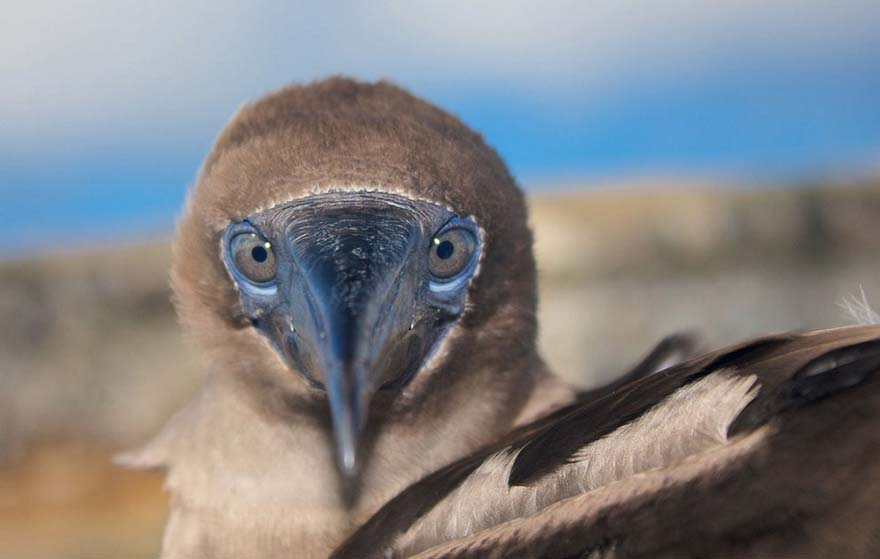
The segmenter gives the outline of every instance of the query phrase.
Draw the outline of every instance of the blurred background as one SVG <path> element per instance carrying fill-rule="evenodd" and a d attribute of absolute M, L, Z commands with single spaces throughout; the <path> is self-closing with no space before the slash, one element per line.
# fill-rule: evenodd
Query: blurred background
<path fill-rule="evenodd" d="M 109 464 L 113 452 L 142 442 L 188 399 L 205 375 L 194 347 L 181 335 L 168 299 L 167 271 L 174 220 L 213 137 L 242 102 L 285 84 L 338 74 L 391 79 L 462 117 L 500 151 L 530 196 L 541 279 L 541 346 L 548 361 L 571 382 L 592 385 L 615 375 L 665 334 L 682 329 L 699 332 L 713 346 L 774 330 L 842 325 L 852 320 L 843 307 L 880 295 L 880 4 L 874 0 L 553 2 L 333 2 L 309 4 L 215 0 L 208 2 L 13 2 L 4 4 L 0 21 L 0 524 L 0 558 L 154 557 L 167 508 L 159 475 L 122 471 Z"/>

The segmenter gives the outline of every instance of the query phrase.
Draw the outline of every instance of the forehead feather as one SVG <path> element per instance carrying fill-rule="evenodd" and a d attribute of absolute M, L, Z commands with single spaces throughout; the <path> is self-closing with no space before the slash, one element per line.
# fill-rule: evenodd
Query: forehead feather
<path fill-rule="evenodd" d="M 193 194 L 194 203 L 214 230 L 222 229 L 230 220 L 240 220 L 250 214 L 309 195 L 332 191 L 377 191 L 397 194 L 442 205 L 456 213 L 476 216 L 483 224 L 506 220 L 504 214 L 521 214 L 524 210 L 520 192 L 497 154 L 456 118 L 389 83 L 368 84 L 337 78 L 305 86 L 291 86 L 243 107 L 221 133 L 206 160 Z"/>

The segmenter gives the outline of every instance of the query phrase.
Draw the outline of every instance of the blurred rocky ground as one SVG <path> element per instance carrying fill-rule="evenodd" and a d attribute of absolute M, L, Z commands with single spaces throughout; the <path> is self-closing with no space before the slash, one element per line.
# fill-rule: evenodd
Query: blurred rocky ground
<path fill-rule="evenodd" d="M 840 325 L 852 321 L 840 306 L 845 297 L 863 292 L 880 300 L 880 184 L 865 183 L 827 187 L 732 189 L 685 187 L 546 190 L 532 197 L 532 216 L 540 273 L 540 346 L 550 365 L 569 380 L 582 385 L 596 384 L 615 375 L 668 333 L 683 330 L 699 332 L 712 347 L 770 331 Z M 168 241 L 60 254 L 0 264 L 0 557 L 149 557 L 156 551 L 164 510 L 158 475 L 122 472 L 106 464 L 111 451 L 142 442 L 190 396 L 205 374 L 192 344 L 181 335 L 168 297 L 167 270 L 170 256 Z"/>

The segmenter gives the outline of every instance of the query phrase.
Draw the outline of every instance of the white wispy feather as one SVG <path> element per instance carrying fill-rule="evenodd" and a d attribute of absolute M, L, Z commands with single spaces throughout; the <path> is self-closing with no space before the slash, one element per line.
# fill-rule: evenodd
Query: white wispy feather
<path fill-rule="evenodd" d="M 859 295 L 852 294 L 843 298 L 839 305 L 847 314 L 849 317 L 859 324 L 866 325 L 875 325 L 880 324 L 880 314 L 871 307 L 863 287 L 859 286 Z"/>

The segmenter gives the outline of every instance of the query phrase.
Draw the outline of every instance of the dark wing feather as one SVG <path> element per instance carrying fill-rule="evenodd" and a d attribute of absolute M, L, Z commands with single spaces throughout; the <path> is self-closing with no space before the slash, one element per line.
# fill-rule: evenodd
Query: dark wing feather
<path fill-rule="evenodd" d="M 520 449 L 516 474 L 510 481 L 523 484 L 550 474 L 581 448 L 640 415 L 689 382 L 722 369 L 757 376 L 762 389 L 730 429 L 747 439 L 750 431 L 764 424 L 774 425 L 775 432 L 756 452 L 719 462 L 711 452 L 666 469 L 628 478 L 552 505 L 527 518 L 516 519 L 426 553 L 431 557 L 578 557 L 594 554 L 627 557 L 650 556 L 705 556 L 707 550 L 736 555 L 741 550 L 797 550 L 798 541 L 849 541 L 861 551 L 876 534 L 876 500 L 852 499 L 860 495 L 855 486 L 869 485 L 867 493 L 876 498 L 880 447 L 880 388 L 875 373 L 880 365 L 880 327 L 855 327 L 802 334 L 770 336 L 722 350 L 620 387 L 591 401 L 579 402 L 517 432 L 475 456 L 449 466 L 415 484 L 387 504 L 343 545 L 333 557 L 376 557 L 478 467 L 486 457 L 503 448 Z M 819 535 L 803 535 L 810 521 L 816 524 Z M 719 452 L 737 452 L 734 444 L 722 446 Z M 838 522 L 840 514 L 851 520 Z M 860 539 L 845 531 L 855 530 Z M 871 513 L 867 520 L 859 512 Z"/>
<path fill-rule="evenodd" d="M 748 369 L 750 365 L 770 355 L 784 351 L 796 338 L 785 335 L 767 337 L 747 342 L 641 379 L 623 386 L 597 399 L 585 400 L 564 419 L 565 429 L 555 425 L 549 426 L 536 435 L 523 441 L 510 475 L 510 485 L 526 485 L 568 462 L 577 450 L 611 432 L 638 417 L 681 387 L 714 371 L 725 369 Z"/>
<path fill-rule="evenodd" d="M 752 452 L 741 452 L 749 441 L 747 434 L 737 442 L 671 468 L 628 479 L 560 502 L 531 517 L 514 520 L 469 537 L 421 553 L 418 558 L 571 558 L 580 557 L 633 558 L 642 557 L 871 558 L 880 556 L 880 370 L 880 339 L 829 351 L 804 365 L 769 398 L 778 406 L 768 435 Z"/>

